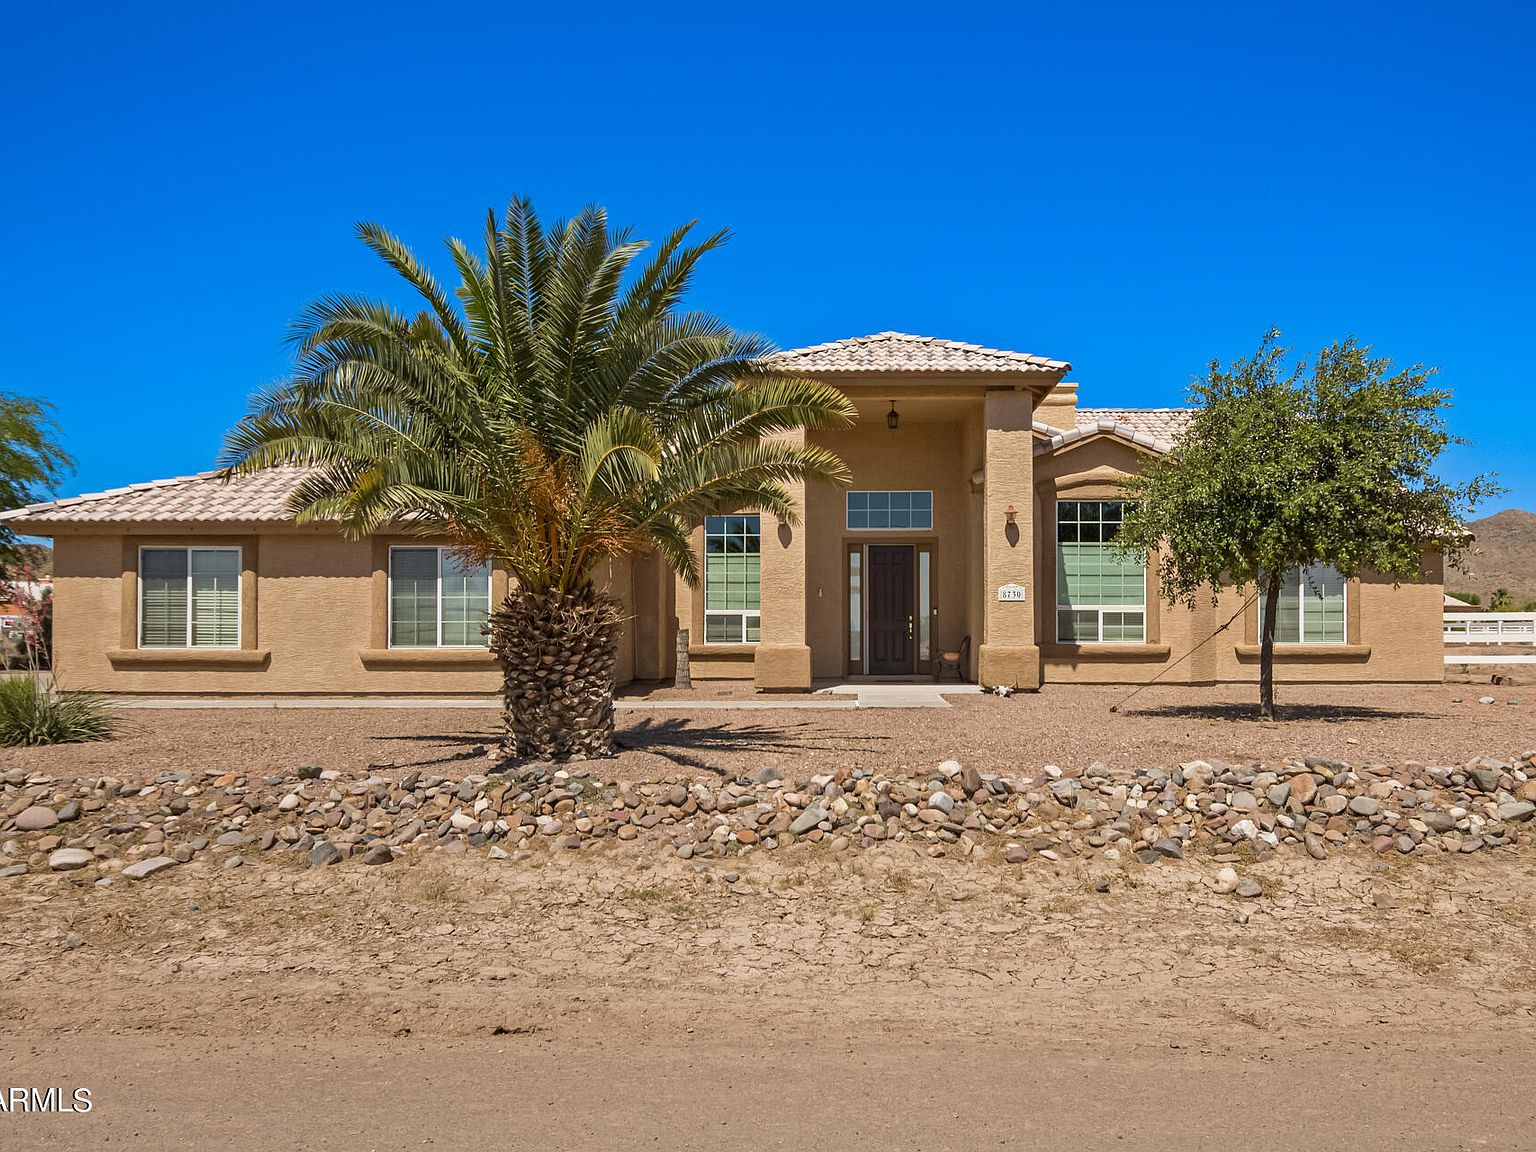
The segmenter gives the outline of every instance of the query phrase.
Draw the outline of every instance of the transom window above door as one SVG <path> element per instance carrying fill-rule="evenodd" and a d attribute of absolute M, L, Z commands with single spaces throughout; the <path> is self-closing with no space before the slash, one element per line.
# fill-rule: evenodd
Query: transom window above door
<path fill-rule="evenodd" d="M 933 497 L 931 491 L 850 491 L 846 493 L 846 527 L 851 530 L 931 530 L 933 526 Z"/>
<path fill-rule="evenodd" d="M 389 644 L 391 648 L 476 647 L 489 644 L 484 628 L 490 612 L 491 585 L 489 564 L 467 564 L 446 547 L 391 547 L 389 555 Z"/>

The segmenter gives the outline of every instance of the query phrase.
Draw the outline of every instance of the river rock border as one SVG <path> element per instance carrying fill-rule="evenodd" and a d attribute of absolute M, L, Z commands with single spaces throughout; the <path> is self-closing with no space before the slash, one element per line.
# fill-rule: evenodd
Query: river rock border
<path fill-rule="evenodd" d="M 306 764 L 289 773 L 256 777 L 220 769 L 164 773 L 148 785 L 101 777 L 63 782 L 15 768 L 4 775 L 0 803 L 0 879 L 49 870 L 93 875 L 98 885 L 147 877 L 207 855 L 233 868 L 269 853 L 302 854 L 314 868 L 355 860 L 375 866 L 430 847 L 457 853 L 479 850 L 500 861 L 541 848 L 572 851 L 638 843 L 661 847 L 685 859 L 722 857 L 810 843 L 843 853 L 887 841 L 908 842 L 933 857 L 995 854 L 1010 865 L 1084 857 L 1149 865 L 1198 853 L 1217 861 L 1263 860 L 1284 852 L 1319 859 L 1346 849 L 1403 854 L 1460 854 L 1536 843 L 1536 756 L 1536 752 L 1451 766 L 1419 763 L 1355 765 L 1311 756 L 1271 767 L 1205 760 L 1119 773 L 1097 762 L 1078 772 L 1048 766 L 1029 776 L 989 775 L 951 759 L 924 771 L 849 768 L 789 781 L 774 766 L 732 781 L 702 773 L 693 783 L 603 781 L 600 761 L 568 769 L 544 763 L 451 776 L 377 766 L 361 781 Z"/>

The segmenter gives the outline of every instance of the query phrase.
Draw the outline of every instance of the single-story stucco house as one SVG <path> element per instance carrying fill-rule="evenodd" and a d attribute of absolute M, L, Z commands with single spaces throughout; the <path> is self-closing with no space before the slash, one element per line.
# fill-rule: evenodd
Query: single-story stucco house
<path fill-rule="evenodd" d="M 1057 681 L 1212 683 L 1254 680 L 1258 671 L 1258 610 L 1233 593 L 1190 610 L 1161 603 L 1154 561 L 1130 564 L 1107 547 L 1122 511 L 1118 482 L 1152 456 L 1169 451 L 1186 418 L 1181 410 L 1079 408 L 1065 361 L 930 338 L 884 333 L 779 353 L 784 369 L 837 384 L 858 406 L 857 426 L 811 436 L 848 463 L 852 488 L 814 486 L 800 494 L 803 521 L 793 529 L 768 515 L 713 516 L 696 530 L 705 586 L 692 591 L 652 556 L 613 561 L 603 581 L 630 609 L 618 663 L 620 681 L 667 678 L 674 669 L 678 628 L 688 628 L 693 678 L 751 680 L 764 690 L 805 689 L 816 679 L 930 674 L 943 653 L 959 654 L 968 678 L 1026 688 Z M 213 473 L 136 485 L 0 513 L 11 529 L 54 539 L 55 647 L 62 686 L 116 693 L 472 695 L 497 691 L 501 680 L 479 628 L 507 584 L 502 571 L 464 570 L 440 543 L 400 534 L 349 541 L 334 527 L 294 524 L 285 504 L 299 471 L 276 469 L 225 483 Z M 1322 567 L 1291 575 L 1277 625 L 1283 681 L 1441 681 L 1441 560 L 1429 554 L 1423 583 L 1401 585 L 1369 576 L 1346 581 Z"/>

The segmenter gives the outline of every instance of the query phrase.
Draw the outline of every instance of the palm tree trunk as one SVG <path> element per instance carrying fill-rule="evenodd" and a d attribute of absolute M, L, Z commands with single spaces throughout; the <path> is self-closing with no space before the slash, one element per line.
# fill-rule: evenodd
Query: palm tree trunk
<path fill-rule="evenodd" d="M 1267 720 L 1275 720 L 1274 684 L 1273 671 L 1275 626 L 1282 580 L 1277 574 L 1265 577 L 1264 590 L 1264 611 L 1262 615 L 1260 689 L 1260 718 Z"/>
<path fill-rule="evenodd" d="M 617 636 L 623 619 L 619 602 L 588 585 L 571 594 L 554 591 L 528 593 L 514 587 L 490 621 L 492 648 L 504 671 L 504 720 L 503 755 L 517 759 L 561 760 L 610 756 L 615 748 L 613 699 Z"/>

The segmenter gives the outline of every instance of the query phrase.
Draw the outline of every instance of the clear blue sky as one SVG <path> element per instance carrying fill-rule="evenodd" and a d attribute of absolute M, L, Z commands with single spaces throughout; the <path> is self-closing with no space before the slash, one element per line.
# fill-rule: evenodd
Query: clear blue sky
<path fill-rule="evenodd" d="M 284 326 L 309 297 L 328 290 L 398 291 L 351 234 L 356 219 L 381 220 L 442 267 L 441 237 L 477 234 L 485 209 L 525 192 L 551 217 L 594 200 L 650 236 L 690 217 L 736 233 L 699 281 L 695 302 L 786 347 L 895 328 L 1071 359 L 1085 405 L 1175 405 L 1208 358 L 1245 355 L 1271 323 L 1304 349 L 1353 332 L 1399 362 L 1437 363 L 1456 397 L 1453 426 L 1473 444 L 1447 456 L 1450 477 L 1496 468 L 1512 491 L 1491 507 L 1536 506 L 1531 349 L 1536 340 L 1535 4 L 1507 3 L 875 5 L 588 5 L 293 5 L 22 5 L 7 14 L 1 217 L 10 272 L 0 290 L 6 349 L 0 388 L 50 398 L 80 466 L 65 491 L 92 490 L 208 468 L 251 390 L 284 373 Z"/>

